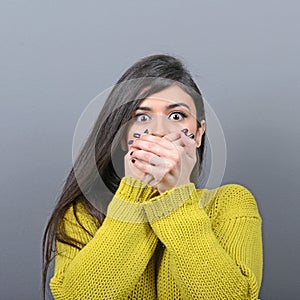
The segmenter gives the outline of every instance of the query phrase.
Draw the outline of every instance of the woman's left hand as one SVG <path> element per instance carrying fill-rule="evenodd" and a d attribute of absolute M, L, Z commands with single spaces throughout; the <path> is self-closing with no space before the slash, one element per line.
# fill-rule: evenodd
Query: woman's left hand
<path fill-rule="evenodd" d="M 196 162 L 196 145 L 195 141 L 184 134 L 183 132 L 178 133 L 173 133 L 160 137 L 152 135 L 143 135 L 139 138 L 135 140 L 131 148 L 133 152 L 131 155 L 132 161 L 138 169 L 145 173 L 152 175 L 153 179 L 149 184 L 156 188 L 161 193 L 174 187 L 191 182 L 190 181 L 190 176 Z"/>

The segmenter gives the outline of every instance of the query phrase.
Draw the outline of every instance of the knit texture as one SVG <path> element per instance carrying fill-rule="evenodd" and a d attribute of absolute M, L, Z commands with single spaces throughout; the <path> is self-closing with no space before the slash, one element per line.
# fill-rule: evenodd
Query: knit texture
<path fill-rule="evenodd" d="M 51 291 L 56 300 L 63 299 L 228 299 L 258 299 L 262 276 L 262 236 L 261 229 L 262 221 L 253 195 L 248 189 L 238 184 L 227 184 L 213 190 L 203 189 L 196 189 L 192 183 L 179 186 L 158 195 L 154 189 L 137 179 L 124 176 L 117 191 L 108 208 L 108 213 L 101 227 L 80 203 L 76 206 L 77 219 L 72 208 L 68 209 L 62 223 L 67 234 L 86 244 L 81 250 L 57 241 L 56 248 L 55 270 L 50 282 Z M 79 222 L 87 229 L 83 229 Z"/>

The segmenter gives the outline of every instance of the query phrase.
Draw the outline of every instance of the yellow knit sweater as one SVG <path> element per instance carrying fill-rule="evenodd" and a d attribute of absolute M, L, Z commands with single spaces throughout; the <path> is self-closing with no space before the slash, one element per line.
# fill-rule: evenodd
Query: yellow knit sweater
<path fill-rule="evenodd" d="M 204 189 L 196 189 L 192 183 L 176 187 L 159 195 L 149 186 L 137 179 L 124 176 L 117 191 L 109 206 L 107 215 L 101 227 L 80 203 L 76 208 L 78 219 L 74 216 L 74 211 L 70 208 L 65 215 L 63 222 L 67 234 L 87 244 L 80 250 L 56 241 L 55 273 L 50 282 L 50 287 L 55 299 L 207 299 L 257 299 L 262 278 L 262 249 L 261 218 L 254 198 L 249 190 L 239 184 L 228 184 L 212 190 Z M 78 220 L 84 225 L 91 235 L 79 225 Z"/>

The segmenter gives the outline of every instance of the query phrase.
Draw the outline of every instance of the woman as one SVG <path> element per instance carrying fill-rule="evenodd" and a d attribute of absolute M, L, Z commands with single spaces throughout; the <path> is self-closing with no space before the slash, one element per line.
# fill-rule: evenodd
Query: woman
<path fill-rule="evenodd" d="M 189 73 L 178 59 L 165 55 L 153 55 L 140 60 L 125 72 L 109 95 L 90 135 L 67 179 L 62 193 L 46 228 L 43 242 L 44 256 L 44 288 L 49 264 L 52 258 L 53 245 L 55 244 L 55 271 L 49 283 L 54 299 L 257 299 L 262 279 L 262 252 L 261 219 L 254 197 L 249 190 L 239 184 L 227 184 L 213 190 L 196 188 L 203 160 L 206 127 L 203 100 L 200 92 Z M 100 207 L 104 193 L 98 192 L 106 185 L 113 194 L 105 215 Z M 99 175 L 91 170 L 89 163 L 94 154 Z M 122 166 L 117 172 L 113 165 Z M 100 173 L 102 180 L 102 186 L 98 179 Z"/>

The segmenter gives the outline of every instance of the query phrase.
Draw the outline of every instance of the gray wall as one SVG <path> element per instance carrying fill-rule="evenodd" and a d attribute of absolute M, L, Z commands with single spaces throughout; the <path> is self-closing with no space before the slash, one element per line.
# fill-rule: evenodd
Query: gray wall
<path fill-rule="evenodd" d="M 299 30 L 299 1 L 184 1 L 109 1 L 30 1 L 0 1 L 0 31 L 1 45 L 0 68 L 0 132 L 1 136 L 0 175 L 1 206 L 0 213 L 1 248 L 1 299 L 40 299 L 40 264 L 41 258 L 40 249 L 42 232 L 71 164 L 72 139 L 75 125 L 83 110 L 94 96 L 114 84 L 123 71 L 141 57 L 156 53 L 172 54 L 184 59 L 199 85 L 205 97 L 217 114 L 224 130 L 228 153 L 227 166 L 223 183 L 237 182 L 247 186 L 256 197 L 263 220 L 264 240 L 264 273 L 261 299 L 293 299 L 300 295 L 299 280 L 299 187 L 299 131 L 299 55 L 300 51 Z"/>

